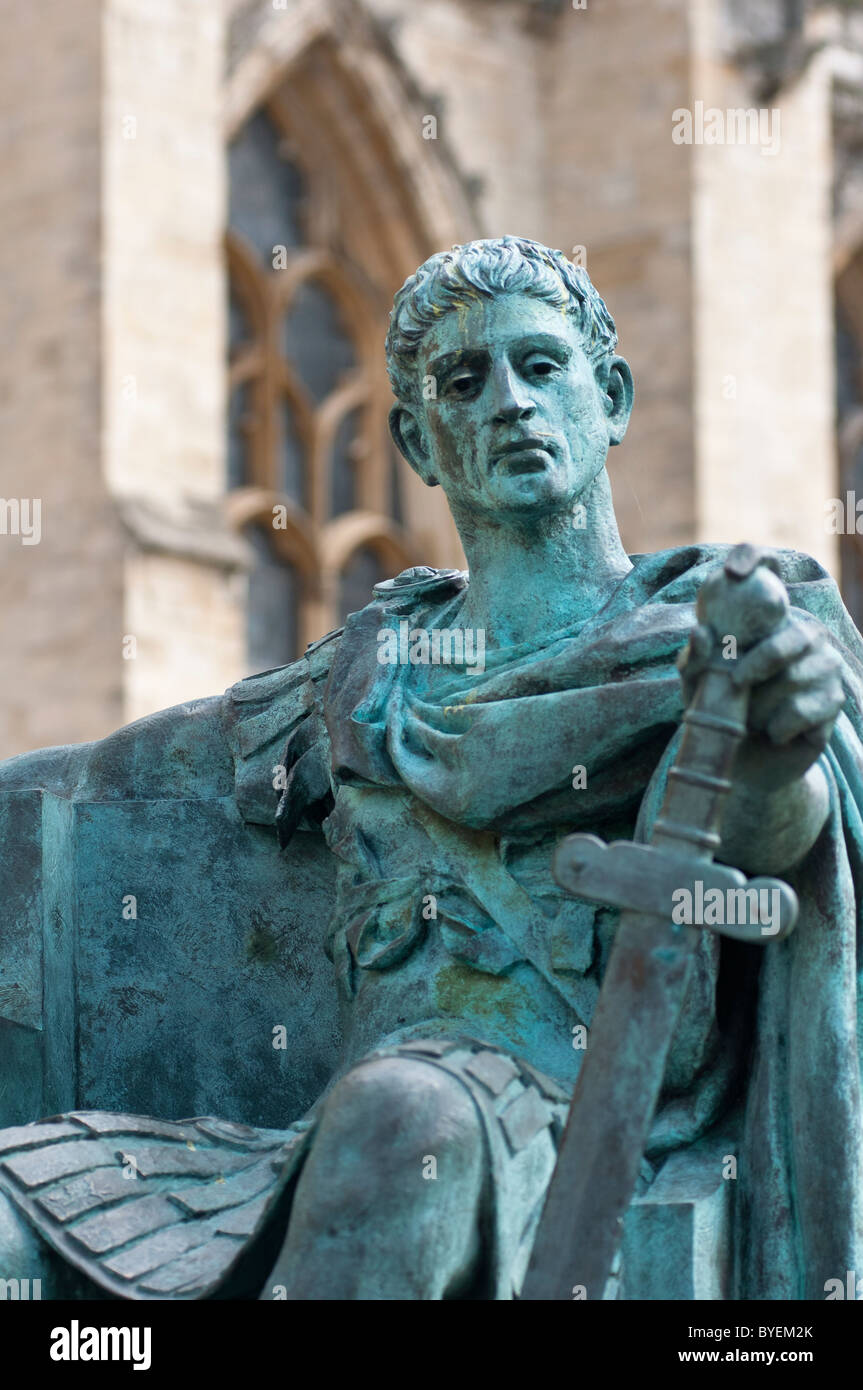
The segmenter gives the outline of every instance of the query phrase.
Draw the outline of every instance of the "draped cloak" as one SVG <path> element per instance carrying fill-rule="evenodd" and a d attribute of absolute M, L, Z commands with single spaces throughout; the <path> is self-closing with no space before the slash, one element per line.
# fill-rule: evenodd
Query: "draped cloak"
<path fill-rule="evenodd" d="M 495 897 L 505 899 L 501 865 L 516 895 L 508 910 L 512 929 L 520 910 L 555 892 L 548 865 L 554 841 L 572 830 L 641 838 L 650 832 L 677 744 L 683 697 L 675 661 L 693 625 L 696 590 L 728 551 L 723 547 L 695 546 L 633 558 L 633 567 L 601 610 L 582 624 L 518 647 L 486 654 L 484 671 L 461 664 L 435 670 L 379 660 L 381 630 L 454 630 L 468 577 L 411 571 L 375 589 L 375 601 L 349 619 L 338 645 L 314 737 L 301 733 L 286 758 L 291 771 L 280 814 L 283 834 L 290 834 L 301 814 L 322 819 L 330 846 L 343 861 L 329 947 L 342 979 L 347 1017 L 362 1006 L 362 981 L 404 971 L 434 929 L 457 959 L 498 976 L 531 959 L 538 981 L 561 986 L 577 1016 L 588 1022 L 617 915 L 605 908 L 591 920 L 605 947 L 555 967 L 549 901 L 533 932 L 496 931 Z M 823 628 L 842 659 L 846 703 L 821 763 L 830 791 L 829 818 L 814 848 L 786 878 L 800 896 L 800 922 L 789 940 L 751 948 L 703 932 L 647 1153 L 655 1160 L 701 1136 L 725 1114 L 738 1115 L 739 1148 L 735 1198 L 735 1298 L 823 1299 L 826 1281 L 863 1269 L 858 938 L 863 880 L 863 644 L 829 575 L 809 556 L 780 551 L 781 574 L 798 617 Z M 407 832 L 419 819 L 430 833 L 425 849 L 446 865 L 440 920 L 425 924 L 415 905 L 432 879 L 415 876 L 417 849 Z M 373 840 L 382 789 L 397 790 L 406 811 Z M 556 904 L 571 937 L 585 904 Z M 360 1027 L 357 1053 L 367 1046 L 382 1015 L 373 999 L 366 1034 Z M 571 772 L 581 766 L 587 783 L 577 788 Z M 426 976 L 414 975 L 409 988 L 422 991 Z"/>

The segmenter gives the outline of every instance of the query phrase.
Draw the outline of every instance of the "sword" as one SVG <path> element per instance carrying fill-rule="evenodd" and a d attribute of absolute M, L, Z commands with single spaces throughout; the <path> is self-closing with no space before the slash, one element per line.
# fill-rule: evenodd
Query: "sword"
<path fill-rule="evenodd" d="M 763 943 L 787 937 L 796 922 L 797 898 L 789 886 L 773 878 L 748 879 L 737 870 L 712 862 L 721 842 L 720 827 L 735 755 L 746 730 L 749 691 L 734 687 L 731 676 L 738 656 L 787 621 L 789 601 L 772 556 L 748 544 L 735 547 L 699 590 L 696 608 L 699 621 L 711 629 L 717 644 L 683 718 L 683 735 L 649 845 L 624 841 L 607 844 L 591 834 L 570 835 L 557 847 L 552 866 L 555 879 L 572 895 L 622 909 L 569 1112 L 556 1167 L 550 1183 L 521 1297 L 528 1300 L 569 1300 L 579 1285 L 588 1299 L 603 1299 L 621 1239 L 624 1217 L 636 1185 L 701 924 L 676 923 L 674 902 L 681 889 L 691 893 L 690 904 L 718 889 L 725 904 L 762 904 L 761 890 L 777 894 L 769 925 L 757 910 L 710 928 L 740 940 Z"/>

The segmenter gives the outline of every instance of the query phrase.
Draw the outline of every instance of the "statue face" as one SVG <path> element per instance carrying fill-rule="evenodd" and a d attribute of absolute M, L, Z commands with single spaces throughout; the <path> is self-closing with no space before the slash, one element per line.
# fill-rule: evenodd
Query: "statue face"
<path fill-rule="evenodd" d="M 396 407 L 393 430 L 409 459 L 427 482 L 442 484 L 456 517 L 490 514 L 544 514 L 568 509 L 604 466 L 608 446 L 623 436 L 631 405 L 631 376 L 623 359 L 615 358 L 606 394 L 582 348 L 574 318 L 552 305 L 523 294 L 504 295 L 449 311 L 423 340 L 417 368 L 423 381 L 434 380 L 436 394 L 414 412 Z"/>

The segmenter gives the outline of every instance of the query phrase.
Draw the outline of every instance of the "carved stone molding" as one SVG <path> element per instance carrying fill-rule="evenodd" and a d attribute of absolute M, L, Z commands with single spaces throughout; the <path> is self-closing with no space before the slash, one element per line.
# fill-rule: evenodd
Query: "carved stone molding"
<path fill-rule="evenodd" d="M 150 498 L 128 496 L 120 499 L 116 503 L 120 518 L 128 533 L 142 550 L 160 553 L 231 571 L 249 571 L 254 557 L 250 546 L 232 526 L 225 513 L 223 503 L 189 499 L 182 512 L 169 511 Z"/>

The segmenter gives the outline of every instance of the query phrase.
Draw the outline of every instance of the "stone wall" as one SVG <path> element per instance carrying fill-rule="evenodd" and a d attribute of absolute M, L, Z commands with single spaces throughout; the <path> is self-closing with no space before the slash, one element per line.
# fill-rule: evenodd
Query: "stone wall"
<path fill-rule="evenodd" d="M 584 245 L 588 272 L 609 306 L 617 324 L 620 350 L 630 363 L 635 377 L 635 408 L 626 441 L 610 454 L 609 468 L 623 540 L 631 551 L 658 550 L 692 540 L 695 522 L 693 459 L 693 297 L 691 224 L 692 172 L 688 152 L 671 144 L 671 112 L 689 99 L 688 38 L 685 0 L 646 4 L 628 0 L 591 4 L 585 10 L 563 6 L 551 42 L 544 48 L 545 173 L 548 184 L 549 240 L 565 250 Z"/>
<path fill-rule="evenodd" d="M 225 295 L 223 243 L 226 198 L 222 108 L 224 25 L 220 7 L 184 0 L 142 5 L 136 0 L 106 0 L 103 135 L 104 313 L 104 471 L 112 493 L 119 499 L 145 499 L 156 522 L 145 554 L 130 536 L 124 573 L 123 638 L 135 638 L 121 661 L 124 720 L 180 700 L 217 692 L 244 674 L 244 582 L 239 572 L 232 579 L 219 564 L 177 552 L 176 528 L 209 532 L 218 555 L 219 511 L 194 512 L 194 503 L 216 503 L 225 490 Z"/>
<path fill-rule="evenodd" d="M 101 250 L 101 5 L 98 0 L 51 1 L 43 6 L 4 5 L 0 51 L 0 108 L 5 135 L 0 200 L 0 494 L 4 500 L 38 499 L 41 509 L 41 540 L 30 546 L 17 534 L 0 534 L 0 754 L 5 755 L 69 737 L 84 740 L 101 735 L 123 720 L 120 651 L 123 595 L 122 538 L 102 474 L 101 446 L 103 373 Z"/>
<path fill-rule="evenodd" d="M 827 53 L 816 53 L 803 71 L 771 97 L 761 97 L 739 69 L 722 60 L 722 7 L 719 0 L 698 0 L 693 6 L 693 99 L 723 113 L 757 109 L 765 143 L 739 141 L 693 146 L 696 172 L 693 223 L 696 387 L 696 525 L 698 539 L 729 541 L 745 538 L 808 551 L 838 575 L 837 538 L 825 532 L 825 501 L 836 493 L 832 229 L 832 77 Z"/>

